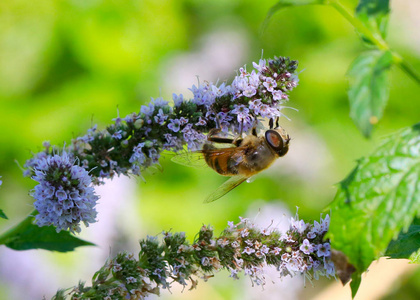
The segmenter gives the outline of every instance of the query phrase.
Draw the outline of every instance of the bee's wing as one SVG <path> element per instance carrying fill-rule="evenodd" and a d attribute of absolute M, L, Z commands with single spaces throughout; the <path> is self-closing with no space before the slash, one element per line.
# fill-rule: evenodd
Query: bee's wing
<path fill-rule="evenodd" d="M 204 157 L 204 153 L 208 158 L 217 157 L 222 157 L 226 155 L 230 155 L 231 152 L 236 152 L 238 153 L 245 150 L 245 147 L 241 147 L 229 146 L 231 144 L 222 144 L 226 148 L 217 148 L 205 150 L 192 151 L 188 151 L 182 152 L 172 157 L 171 160 L 176 163 L 186 166 L 191 167 L 202 169 L 208 167 Z"/>
<path fill-rule="evenodd" d="M 214 201 L 220 198 L 233 189 L 249 178 L 249 177 L 242 175 L 236 175 L 232 177 L 231 177 L 220 186 L 211 194 L 204 200 L 204 203 L 209 203 Z"/>
<path fill-rule="evenodd" d="M 172 161 L 178 164 L 189 167 L 202 168 L 208 167 L 207 166 L 207 164 L 204 158 L 202 151 L 186 151 L 176 155 L 171 158 Z"/>

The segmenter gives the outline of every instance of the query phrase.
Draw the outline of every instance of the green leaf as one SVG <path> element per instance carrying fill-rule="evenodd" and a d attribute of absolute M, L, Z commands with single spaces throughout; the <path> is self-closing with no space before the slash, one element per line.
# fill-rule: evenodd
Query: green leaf
<path fill-rule="evenodd" d="M 348 93 L 350 104 L 350 115 L 360 130 L 366 137 L 370 136 L 373 126 L 381 118 L 388 99 L 388 87 L 387 82 L 389 69 L 392 64 L 392 55 L 390 51 L 381 51 L 371 51 L 363 53 L 352 63 L 348 72 L 349 88 Z"/>
<path fill-rule="evenodd" d="M 269 22 L 274 14 L 278 11 L 284 8 L 292 6 L 315 5 L 313 4 L 324 4 L 328 1 L 324 0 L 280 0 L 282 1 L 278 1 L 275 5 L 271 7 L 267 14 L 265 19 L 261 27 L 261 32 L 263 32 L 267 27 Z"/>
<path fill-rule="evenodd" d="M 352 298 L 354 298 L 355 297 L 359 287 L 360 287 L 361 281 L 361 273 L 359 272 L 354 272 L 352 276 L 352 280 L 350 284 L 352 294 Z"/>
<path fill-rule="evenodd" d="M 392 239 L 396 238 L 401 230 L 407 230 L 420 210 L 420 123 L 396 134 L 389 136 L 376 151 L 369 156 L 359 160 L 356 167 L 347 178 L 340 183 L 334 201 L 330 204 L 331 216 L 331 223 L 328 234 L 333 248 L 343 252 L 360 273 L 366 270 L 372 261 L 384 255 L 386 250 Z"/>
<path fill-rule="evenodd" d="M 0 244 L 3 244 L 12 249 L 17 250 L 42 249 L 51 251 L 66 252 L 73 251 L 76 247 L 83 246 L 92 246 L 94 244 L 76 237 L 71 234 L 67 231 L 60 231 L 58 234 L 53 226 L 44 227 L 40 227 L 34 224 L 33 225 L 34 217 L 30 216 L 23 221 L 8 231 L 0 237 Z"/>
<path fill-rule="evenodd" d="M 390 9 L 389 6 L 389 0 L 361 0 L 357 6 L 355 15 L 372 33 L 376 38 L 383 39 L 386 37 L 386 32 Z M 367 38 L 363 36 L 363 38 L 366 42 L 371 43 Z"/>
<path fill-rule="evenodd" d="M 2 209 L 0 209 L 0 218 L 7 219 L 8 219 L 8 218 L 5 213 L 4 213 Z"/>
<path fill-rule="evenodd" d="M 405 258 L 409 259 L 413 253 L 417 255 L 417 252 L 420 248 L 420 218 L 415 218 L 413 222 L 410 226 L 407 232 L 401 232 L 396 240 L 391 241 L 386 251 L 385 255 L 394 258 Z"/>
<path fill-rule="evenodd" d="M 413 263 L 420 264 L 420 248 L 418 251 L 412 254 L 409 258 Z"/>

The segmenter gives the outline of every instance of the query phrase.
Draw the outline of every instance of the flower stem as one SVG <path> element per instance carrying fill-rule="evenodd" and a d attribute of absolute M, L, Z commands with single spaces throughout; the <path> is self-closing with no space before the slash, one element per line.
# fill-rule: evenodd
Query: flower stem
<path fill-rule="evenodd" d="M 37 212 L 38 211 L 34 210 L 23 220 L 5 232 L 0 235 L 0 245 L 5 245 L 11 241 L 12 241 L 14 236 L 16 232 L 18 232 L 24 227 L 28 224 L 32 222 L 34 217 L 37 213 Z"/>

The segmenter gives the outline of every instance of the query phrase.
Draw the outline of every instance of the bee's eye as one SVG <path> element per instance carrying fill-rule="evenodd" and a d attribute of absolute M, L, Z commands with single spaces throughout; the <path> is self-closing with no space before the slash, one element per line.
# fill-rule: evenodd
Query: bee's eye
<path fill-rule="evenodd" d="M 267 130 L 265 134 L 266 139 L 269 145 L 276 150 L 279 150 L 283 148 L 284 144 L 284 142 L 282 138 L 279 133 L 273 130 Z"/>

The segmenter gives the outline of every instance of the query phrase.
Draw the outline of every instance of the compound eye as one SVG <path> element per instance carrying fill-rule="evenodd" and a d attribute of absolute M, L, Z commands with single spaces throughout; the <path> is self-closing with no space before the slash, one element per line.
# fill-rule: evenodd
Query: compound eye
<path fill-rule="evenodd" d="M 282 138 L 279 133 L 273 130 L 267 130 L 265 134 L 265 137 L 268 143 L 273 149 L 277 151 L 282 149 L 284 146 L 284 142 Z"/>

